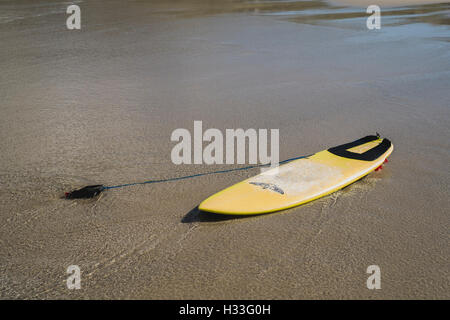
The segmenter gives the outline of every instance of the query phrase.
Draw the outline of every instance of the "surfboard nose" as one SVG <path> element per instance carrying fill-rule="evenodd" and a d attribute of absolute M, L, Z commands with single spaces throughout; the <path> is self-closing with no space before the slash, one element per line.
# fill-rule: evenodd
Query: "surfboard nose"
<path fill-rule="evenodd" d="M 244 181 L 211 196 L 199 204 L 199 210 L 220 214 L 243 215 L 249 215 L 276 211 L 279 206 L 280 201 L 286 201 L 286 196 L 283 191 L 270 185 L 264 185 L 252 183 L 248 181 Z M 261 192 L 264 193 L 263 198 Z"/>
<path fill-rule="evenodd" d="M 252 215 L 258 213 L 263 213 L 267 210 L 267 206 L 261 206 L 249 205 L 245 206 L 234 201 L 230 201 L 229 205 L 225 205 L 221 203 L 214 200 L 205 200 L 198 206 L 199 210 L 203 211 L 217 214 L 236 215 Z"/>

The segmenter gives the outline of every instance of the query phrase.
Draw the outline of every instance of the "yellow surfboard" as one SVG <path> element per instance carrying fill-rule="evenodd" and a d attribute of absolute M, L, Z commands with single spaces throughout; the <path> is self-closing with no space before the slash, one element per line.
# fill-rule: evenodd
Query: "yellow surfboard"
<path fill-rule="evenodd" d="M 248 215 L 268 213 L 289 208 L 303 204 L 334 192 L 360 179 L 381 166 L 393 150 L 393 144 L 387 139 L 382 139 L 378 136 L 371 135 L 355 141 L 322 151 L 310 156 L 296 160 L 264 172 L 225 189 L 209 197 L 198 206 L 200 210 L 219 214 L 238 215 Z"/>

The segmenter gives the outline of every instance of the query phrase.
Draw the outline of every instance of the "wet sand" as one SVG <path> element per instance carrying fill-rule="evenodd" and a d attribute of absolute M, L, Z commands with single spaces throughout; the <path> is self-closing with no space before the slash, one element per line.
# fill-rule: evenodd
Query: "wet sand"
<path fill-rule="evenodd" d="M 366 8 L 370 5 L 377 5 L 381 8 L 392 7 L 399 7 L 413 5 L 418 6 L 430 4 L 445 4 L 445 2 L 441 0 L 381 0 L 377 1 L 369 0 L 331 0 L 330 2 L 336 5 L 345 5 L 357 7 L 366 7 Z"/>
<path fill-rule="evenodd" d="M 357 7 L 364 7 L 366 8 L 370 5 L 377 5 L 381 8 L 398 7 L 413 5 L 418 6 L 430 4 L 445 4 L 445 1 L 439 0 L 380 0 L 376 1 L 370 0 L 332 0 L 328 1 L 336 5 L 345 5 Z"/>
<path fill-rule="evenodd" d="M 301 2 L 187 2 L 105 1 L 79 2 L 82 12 L 82 31 L 67 31 L 65 25 L 67 3 L 52 1 L 1 1 L 0 7 L 0 298 L 76 299 L 85 298 L 206 299 L 336 299 L 449 298 L 449 259 L 450 61 L 449 3 L 383 9 L 381 30 L 367 31 L 364 10 L 319 1 Z M 193 120 L 202 120 L 205 128 L 280 128 L 280 159 L 310 154 L 378 131 L 392 140 L 396 148 L 385 168 L 340 191 L 306 205 L 278 213 L 239 219 L 226 219 L 196 211 L 198 204 L 211 194 L 260 171 L 256 170 L 206 176 L 184 181 L 111 190 L 96 199 L 69 201 L 60 198 L 64 191 L 90 184 L 114 184 L 163 178 L 236 167 L 228 165 L 173 165 L 170 159 L 172 131 L 178 128 L 193 130 Z M 68 265 L 80 265 L 82 290 L 68 290 L 65 281 Z M 366 289 L 367 267 L 374 264 L 381 267 L 381 290 Z"/>

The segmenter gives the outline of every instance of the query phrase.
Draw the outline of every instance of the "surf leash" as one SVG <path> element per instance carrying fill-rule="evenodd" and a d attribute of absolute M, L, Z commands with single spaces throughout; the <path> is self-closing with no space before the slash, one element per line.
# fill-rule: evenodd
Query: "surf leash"
<path fill-rule="evenodd" d="M 102 192 L 107 190 L 148 184 L 161 183 L 182 180 L 194 178 L 202 176 L 240 171 L 248 170 L 256 168 L 269 166 L 271 164 L 262 164 L 260 165 L 254 165 L 241 168 L 237 168 L 201 173 L 190 175 L 185 176 L 162 179 L 149 180 L 140 182 L 129 183 L 110 186 L 100 185 L 91 185 L 75 190 L 69 192 L 65 192 L 65 199 L 71 199 L 92 198 L 98 195 Z M 292 161 L 309 157 L 307 156 L 301 156 L 284 160 L 279 162 L 279 165 Z"/>

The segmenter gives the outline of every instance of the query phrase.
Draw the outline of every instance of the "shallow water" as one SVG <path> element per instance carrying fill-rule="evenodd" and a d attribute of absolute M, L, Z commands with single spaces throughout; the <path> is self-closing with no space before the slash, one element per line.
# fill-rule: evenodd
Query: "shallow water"
<path fill-rule="evenodd" d="M 248 298 L 449 298 L 448 284 L 449 174 L 450 65 L 448 3 L 382 10 L 382 30 L 368 31 L 365 26 L 365 10 L 317 1 L 198 1 L 185 1 L 81 1 L 82 31 L 67 31 L 65 25 L 67 3 L 52 1 L 0 1 L 0 10 L 0 262 L 0 298 Z M 60 198 L 64 191 L 90 184 L 116 184 L 226 169 L 231 166 L 173 165 L 170 160 L 172 130 L 179 128 L 193 129 L 193 120 L 202 120 L 205 128 L 280 128 L 280 159 L 310 154 L 378 131 L 393 142 L 395 149 L 386 168 L 332 195 L 309 204 L 280 213 L 242 219 L 223 219 L 199 213 L 195 207 L 206 197 L 259 171 L 207 176 L 179 182 L 111 190 L 96 199 L 67 201 Z M 366 289 L 366 267 L 377 263 L 382 270 L 382 289 L 376 292 Z M 77 264 L 82 269 L 82 290 L 70 291 L 65 284 L 67 266 Z"/>

